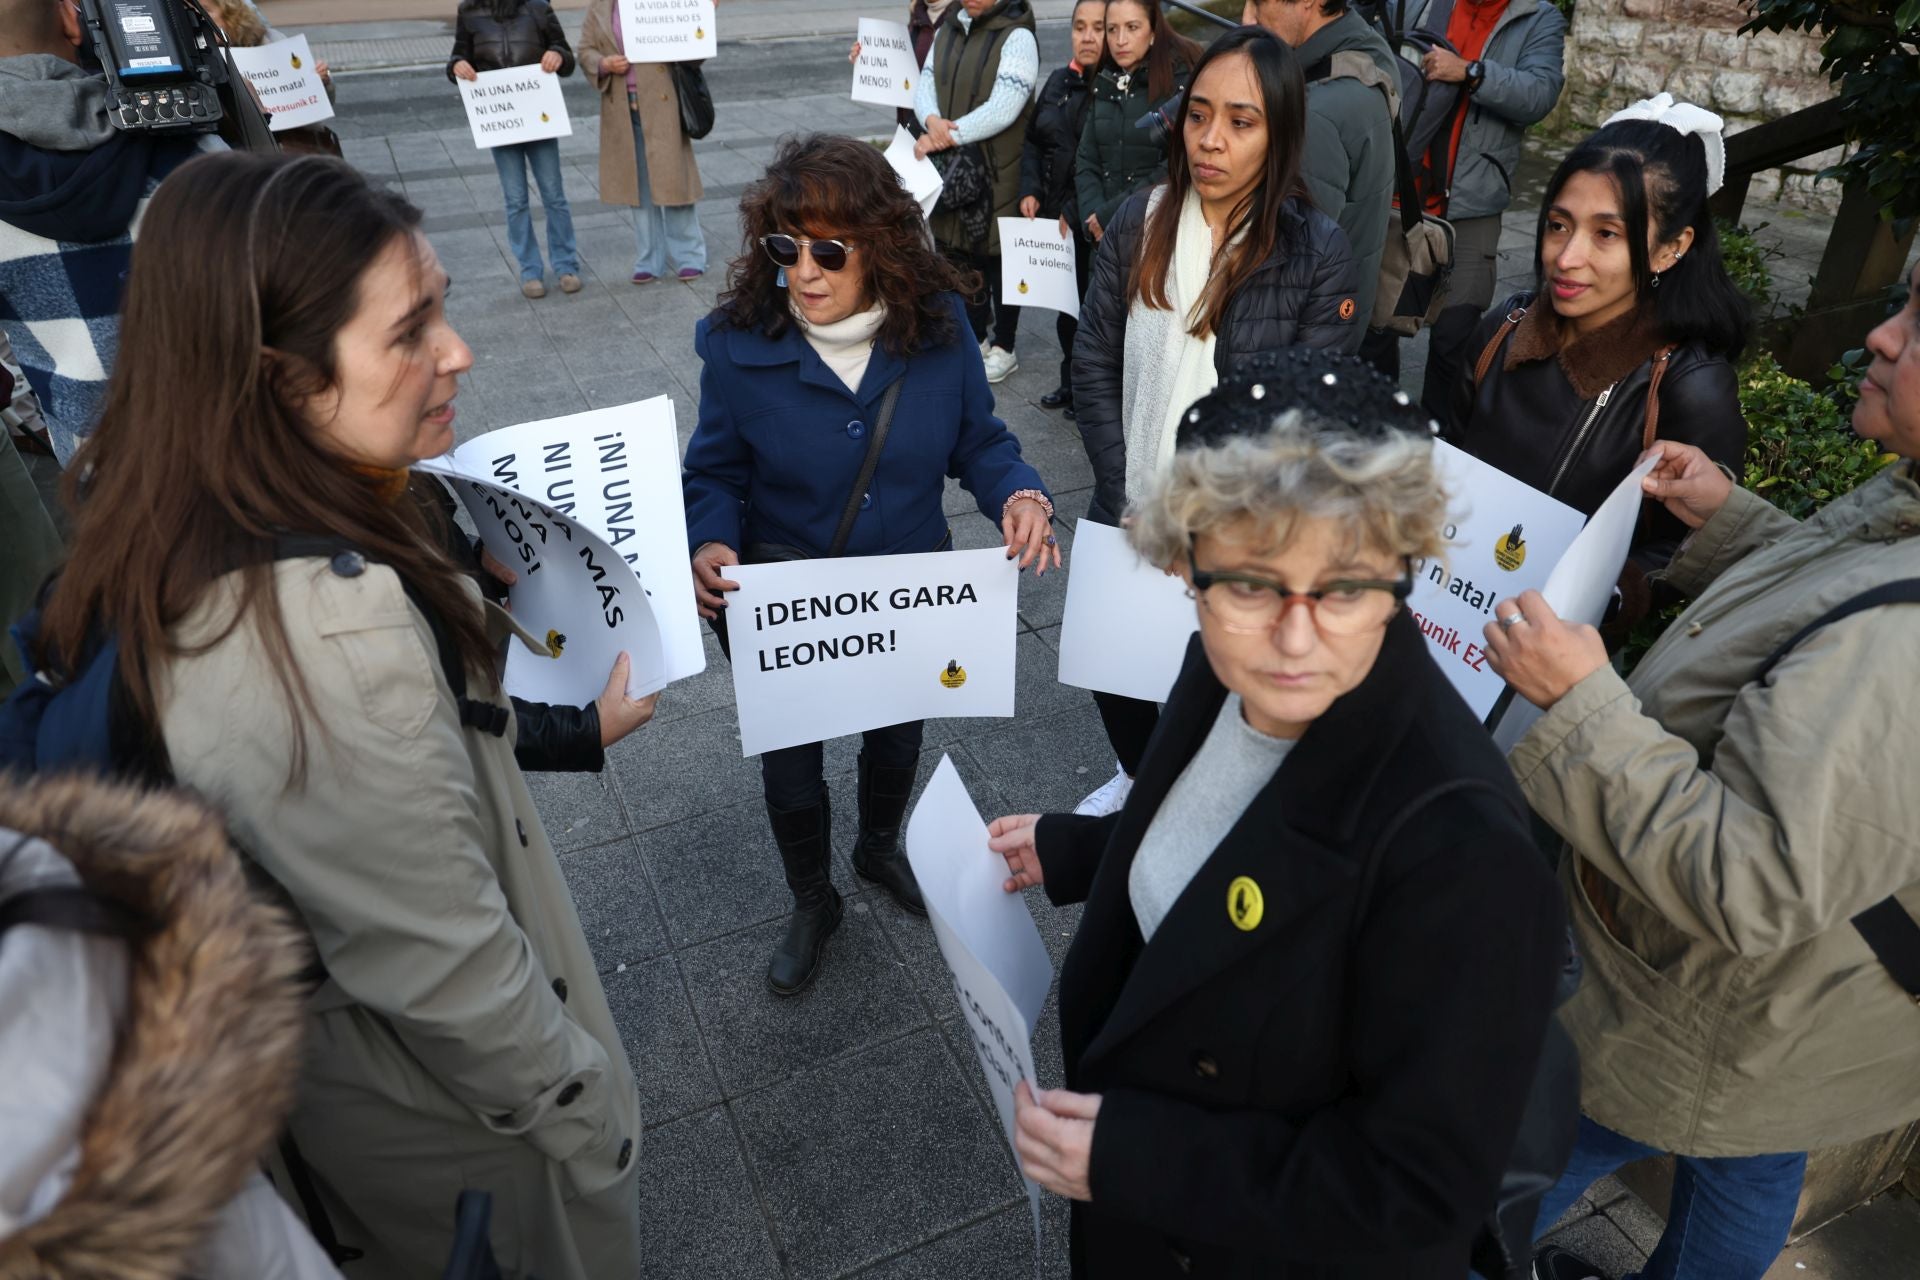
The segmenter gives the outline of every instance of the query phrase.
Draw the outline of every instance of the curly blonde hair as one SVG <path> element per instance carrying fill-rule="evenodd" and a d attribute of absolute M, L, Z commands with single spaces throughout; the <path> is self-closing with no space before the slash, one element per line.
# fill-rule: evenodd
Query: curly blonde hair
<path fill-rule="evenodd" d="M 1447 543 L 1449 499 L 1441 484 L 1431 439 L 1405 431 L 1360 432 L 1302 409 L 1280 413 L 1265 432 L 1232 435 L 1214 442 L 1178 450 L 1167 468 L 1131 508 L 1130 541 L 1138 553 L 1155 566 L 1170 567 L 1183 561 L 1195 537 L 1248 523 L 1258 530 L 1263 547 L 1285 547 L 1301 519 L 1331 519 L 1347 525 L 1355 545 L 1414 562 L 1441 555 Z"/>

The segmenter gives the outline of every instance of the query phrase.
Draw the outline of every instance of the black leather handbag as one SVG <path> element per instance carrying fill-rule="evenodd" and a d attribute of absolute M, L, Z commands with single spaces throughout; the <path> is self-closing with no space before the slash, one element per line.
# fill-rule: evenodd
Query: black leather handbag
<path fill-rule="evenodd" d="M 715 107 L 702 69 L 703 63 L 696 61 L 669 63 L 676 92 L 681 123 L 684 132 L 690 140 L 702 139 L 709 134 L 715 124 Z"/>

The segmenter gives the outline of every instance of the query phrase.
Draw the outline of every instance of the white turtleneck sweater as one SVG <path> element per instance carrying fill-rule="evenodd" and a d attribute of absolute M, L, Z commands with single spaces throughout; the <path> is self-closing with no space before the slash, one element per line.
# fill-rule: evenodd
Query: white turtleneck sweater
<path fill-rule="evenodd" d="M 885 314 L 884 304 L 876 304 L 871 308 L 825 325 L 812 325 L 795 305 L 790 310 L 805 339 L 849 389 L 857 394 L 871 355 L 876 334 Z"/>

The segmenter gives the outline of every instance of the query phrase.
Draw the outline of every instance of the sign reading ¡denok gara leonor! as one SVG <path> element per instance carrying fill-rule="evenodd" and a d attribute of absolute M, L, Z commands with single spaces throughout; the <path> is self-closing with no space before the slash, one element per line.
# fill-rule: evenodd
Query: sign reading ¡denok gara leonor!
<path fill-rule="evenodd" d="M 741 588 L 728 596 L 726 620 L 744 755 L 935 717 L 1012 716 L 1014 706 L 1017 569 L 1000 548 L 988 550 L 811 560 L 730 567 L 725 571 Z"/>

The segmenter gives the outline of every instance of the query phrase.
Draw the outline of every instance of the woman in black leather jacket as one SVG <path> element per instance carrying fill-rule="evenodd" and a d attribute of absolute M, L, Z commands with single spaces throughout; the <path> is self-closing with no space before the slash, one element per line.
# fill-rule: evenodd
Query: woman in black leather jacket
<path fill-rule="evenodd" d="M 1293 51 L 1262 28 L 1248 26 L 1223 35 L 1203 56 L 1180 103 L 1181 134 L 1170 148 L 1167 181 L 1124 202 L 1100 243 L 1073 353 L 1073 386 L 1079 425 L 1096 481 L 1088 519 L 1112 525 L 1172 454 L 1174 418 L 1248 357 L 1297 345 L 1351 351 L 1364 329 L 1356 314 L 1357 265 L 1339 225 L 1310 204 L 1300 173 L 1306 115 L 1304 77 Z M 1119 761 L 1116 776 L 1081 803 L 1081 813 L 1108 813 L 1122 804 L 1159 713 L 1154 703 L 1098 692 L 1094 696 Z"/>
<path fill-rule="evenodd" d="M 562 292 L 572 294 L 582 289 L 575 234 L 563 181 L 558 139 L 499 145 L 491 149 L 504 196 L 510 244 L 521 269 L 523 296 L 535 299 L 546 295 L 545 270 L 532 222 L 527 173 L 530 168 L 546 214 L 548 254 Z M 557 16 L 546 0 L 463 0 L 457 12 L 455 41 L 446 72 L 450 80 L 473 80 L 477 73 L 536 64 L 543 73 L 567 76 L 573 73 L 576 59 Z"/>
<path fill-rule="evenodd" d="M 1746 341 L 1750 309 L 1727 275 L 1707 201 L 1711 189 L 1706 141 L 1656 117 L 1661 113 L 1710 133 L 1717 116 L 1669 100 L 1628 109 L 1636 118 L 1611 121 L 1568 155 L 1549 184 L 1538 226 L 1536 291 L 1515 296 L 1486 316 L 1468 349 L 1472 362 L 1456 392 L 1444 435 L 1461 449 L 1590 515 L 1629 471 L 1655 436 L 1694 444 L 1737 475 L 1748 443 L 1734 366 Z M 1620 635 L 1653 604 L 1647 578 L 1669 561 L 1687 530 L 1658 504 L 1648 503 L 1632 546 L 1611 630 Z"/>

